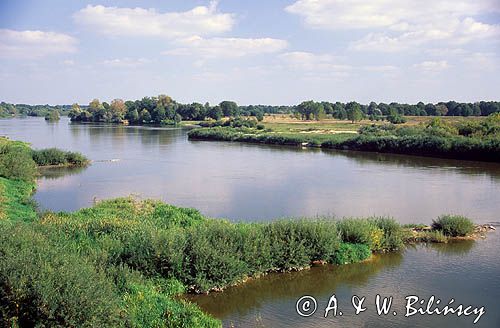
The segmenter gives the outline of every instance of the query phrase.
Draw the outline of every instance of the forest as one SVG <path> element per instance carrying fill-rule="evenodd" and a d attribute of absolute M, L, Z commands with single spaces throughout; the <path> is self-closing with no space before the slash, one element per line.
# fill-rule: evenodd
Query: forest
<path fill-rule="evenodd" d="M 233 101 L 223 101 L 216 105 L 211 105 L 207 102 L 203 104 L 195 102 L 188 104 L 182 104 L 165 95 L 160 95 L 156 97 L 144 97 L 139 100 L 129 100 L 115 99 L 108 103 L 95 98 L 87 105 L 80 105 L 76 103 L 72 105 L 33 105 L 0 103 L 0 117 L 23 116 L 45 116 L 52 111 L 56 111 L 62 115 L 67 115 L 74 121 L 120 123 L 126 121 L 131 124 L 157 124 L 174 125 L 181 121 L 199 121 L 207 119 L 219 120 L 223 117 L 254 116 L 260 121 L 265 114 L 290 114 L 304 120 L 320 120 L 326 117 L 354 121 L 364 118 L 375 120 L 385 118 L 394 123 L 398 123 L 403 116 L 487 116 L 493 113 L 500 112 L 500 102 L 492 101 L 483 101 L 472 103 L 462 103 L 451 101 L 433 104 L 420 102 L 412 105 L 393 102 L 389 104 L 372 102 L 368 104 L 362 104 L 353 101 L 348 103 L 334 102 L 317 102 L 310 100 L 293 106 L 249 105 L 242 106 Z"/>

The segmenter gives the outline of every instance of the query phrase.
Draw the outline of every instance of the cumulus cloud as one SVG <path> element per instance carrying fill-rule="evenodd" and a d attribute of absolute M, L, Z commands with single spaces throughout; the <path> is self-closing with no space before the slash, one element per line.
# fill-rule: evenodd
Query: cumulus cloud
<path fill-rule="evenodd" d="M 417 47 L 423 44 L 434 41 L 447 42 L 461 44 L 476 40 L 496 40 L 500 35 L 500 25 L 489 24 L 477 21 L 476 16 L 493 12 L 500 12 L 500 5 L 498 1 L 492 0 L 382 0 L 378 1 L 362 0 L 299 0 L 285 8 L 288 12 L 302 17 L 306 26 L 317 29 L 334 30 L 355 29 L 378 30 L 367 34 L 364 38 L 351 44 L 351 49 L 360 50 L 387 51 L 397 51 Z"/>
<path fill-rule="evenodd" d="M 75 38 L 65 34 L 53 32 L 47 32 L 35 30 L 31 30 L 19 31 L 7 29 L 0 29 L 0 57 L 27 58 L 35 58 L 64 53 L 72 53 L 77 51 L 76 46 L 78 42 Z"/>
<path fill-rule="evenodd" d="M 282 62 L 289 67 L 296 70 L 309 71 L 321 71 L 325 72 L 332 71 L 347 71 L 352 68 L 348 65 L 344 65 L 339 63 L 339 61 L 336 57 L 329 54 L 316 54 L 308 52 L 288 52 L 280 55 L 279 57 Z"/>
<path fill-rule="evenodd" d="M 441 60 L 443 61 L 425 61 L 418 64 L 413 65 L 413 67 L 419 70 L 426 72 L 439 72 L 445 70 L 449 68 L 449 63 L 445 60 Z"/>
<path fill-rule="evenodd" d="M 238 57 L 279 52 L 286 48 L 288 45 L 287 41 L 281 39 L 265 38 L 203 38 L 199 36 L 195 36 L 178 40 L 174 43 L 179 47 L 163 52 L 163 54 L 169 55 L 196 56 L 206 58 L 225 58 Z"/>
<path fill-rule="evenodd" d="M 83 26 L 89 27 L 101 33 L 113 36 L 149 36 L 169 38 L 177 38 L 195 35 L 201 35 L 203 36 L 217 34 L 231 30 L 234 24 L 234 19 L 233 14 L 225 13 L 219 13 L 217 10 L 217 1 L 212 1 L 209 6 L 198 6 L 188 11 L 182 12 L 169 12 L 161 13 L 154 9 L 132 8 L 107 7 L 100 5 L 93 6 L 89 5 L 74 14 L 74 20 Z"/>

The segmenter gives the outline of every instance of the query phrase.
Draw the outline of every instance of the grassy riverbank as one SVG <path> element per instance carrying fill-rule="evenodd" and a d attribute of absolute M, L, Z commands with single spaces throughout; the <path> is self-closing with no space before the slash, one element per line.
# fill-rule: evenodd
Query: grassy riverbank
<path fill-rule="evenodd" d="M 221 289 L 267 273 L 304 269 L 315 263 L 347 264 L 368 259 L 372 253 L 400 250 L 407 243 L 418 241 L 419 234 L 389 218 L 372 218 L 335 220 L 331 218 L 315 219 L 286 219 L 265 223 L 232 223 L 226 220 L 207 218 L 194 209 L 178 208 L 159 201 L 122 198 L 100 202 L 89 208 L 70 213 L 38 213 L 30 197 L 34 184 L 32 169 L 35 165 L 30 156 L 23 161 L 5 161 L 2 152 L 0 162 L 12 166 L 2 172 L 0 180 L 0 326 L 88 326 L 113 327 L 219 327 L 221 323 L 205 314 L 196 306 L 178 297 L 188 291 L 203 292 Z M 449 235 L 470 233 L 466 218 L 444 217 L 438 220 L 429 233 L 439 234 L 444 239 L 428 241 L 447 241 Z M 21 147 L 12 150 L 21 156 L 26 150 Z M 455 226 L 455 221 L 459 222 L 459 230 Z"/>
<path fill-rule="evenodd" d="M 399 127 L 392 124 L 378 124 L 361 126 L 356 134 L 340 129 L 337 134 L 327 130 L 318 130 L 317 126 L 308 131 L 287 131 L 282 129 L 274 130 L 270 128 L 262 129 L 247 127 L 220 126 L 195 129 L 189 132 L 189 139 L 233 141 L 282 145 L 318 147 L 330 149 L 369 151 L 458 159 L 500 162 L 500 115 L 494 115 L 485 119 L 468 121 L 462 120 L 452 122 L 435 119 L 416 125 L 403 126 Z"/>

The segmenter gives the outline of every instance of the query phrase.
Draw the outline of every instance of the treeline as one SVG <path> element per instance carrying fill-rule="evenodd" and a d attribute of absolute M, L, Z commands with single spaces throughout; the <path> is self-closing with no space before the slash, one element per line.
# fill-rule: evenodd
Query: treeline
<path fill-rule="evenodd" d="M 121 123 L 125 120 L 132 124 L 175 124 L 183 120 L 202 120 L 211 119 L 218 120 L 223 117 L 254 116 L 260 121 L 267 114 L 294 114 L 299 118 L 306 120 L 320 120 L 327 117 L 339 119 L 348 119 L 354 121 L 364 118 L 379 119 L 387 119 L 396 124 L 401 116 L 487 116 L 493 113 L 500 112 L 500 102 L 494 101 L 484 101 L 473 103 L 460 103 L 453 101 L 426 104 L 422 102 L 415 104 L 404 104 L 393 102 L 389 104 L 372 102 L 368 104 L 361 104 L 357 102 L 325 102 L 305 101 L 300 104 L 291 106 L 252 105 L 242 106 L 233 101 L 223 101 L 216 105 L 198 103 L 184 104 L 177 102 L 167 95 L 160 95 L 156 97 L 145 97 L 139 100 L 131 101 L 116 99 L 109 103 L 95 99 L 87 105 L 35 105 L 0 103 L 0 117 L 23 116 L 48 116 L 51 112 L 56 111 L 62 115 L 68 115 L 74 121 Z"/>
<path fill-rule="evenodd" d="M 47 105 L 39 105 L 17 104 L 13 104 L 4 102 L 0 102 L 0 118 L 10 117 L 17 116 L 23 116 L 46 117 L 51 113 L 55 111 L 62 115 L 67 115 L 71 109 L 71 105 L 56 105 L 54 106 L 46 104 Z"/>
<path fill-rule="evenodd" d="M 305 101 L 298 105 L 293 107 L 293 113 L 299 118 L 306 120 L 320 120 L 328 116 L 338 119 L 348 119 L 354 121 L 361 120 L 362 118 L 379 119 L 386 118 L 393 123 L 401 123 L 399 117 L 406 116 L 485 116 L 495 113 L 500 112 L 500 102 L 490 101 L 488 102 L 484 101 L 473 103 L 459 103 L 454 101 L 444 102 L 440 102 L 436 104 L 420 102 L 414 105 L 396 103 L 394 102 L 389 104 L 372 102 L 368 105 L 364 105 L 356 102 L 343 103 L 339 102 L 334 103 L 328 102 L 316 102 L 312 101 Z"/>
<path fill-rule="evenodd" d="M 157 97 L 145 97 L 139 100 L 131 101 L 124 101 L 120 99 L 114 99 L 111 103 L 101 102 L 97 99 L 92 100 L 87 108 L 83 109 L 77 104 L 72 105 L 72 109 L 68 114 L 72 121 L 104 122 L 115 123 L 121 123 L 125 121 L 132 124 L 155 124 L 174 125 L 178 123 L 182 120 L 203 120 L 208 119 L 219 120 L 223 117 L 255 116 L 261 121 L 264 114 L 262 107 L 248 107 L 244 108 L 240 107 L 233 101 L 222 101 L 219 105 L 212 106 L 208 103 L 203 104 L 199 103 L 185 104 L 178 103 L 170 97 L 165 95 L 160 95 Z"/>

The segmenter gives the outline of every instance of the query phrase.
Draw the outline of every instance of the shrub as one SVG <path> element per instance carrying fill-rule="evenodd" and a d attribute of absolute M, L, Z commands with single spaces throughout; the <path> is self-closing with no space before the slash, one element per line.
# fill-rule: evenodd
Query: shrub
<path fill-rule="evenodd" d="M 67 327 L 74 326 L 120 326 L 122 321 L 119 307 L 120 299 L 113 286 L 104 273 L 98 271 L 86 261 L 61 247 L 54 247 L 48 239 L 39 231 L 29 225 L 23 224 L 5 224 L 0 224 L 0 298 L 1 306 L 0 325 L 5 326 L 63 326 Z"/>
<path fill-rule="evenodd" d="M 370 248 L 366 245 L 362 244 L 341 243 L 339 249 L 335 253 L 331 261 L 332 263 L 341 265 L 346 264 L 352 263 L 359 262 L 368 258 L 371 254 Z"/>
<path fill-rule="evenodd" d="M 32 157 L 36 164 L 40 166 L 57 165 L 66 165 L 68 164 L 77 166 L 81 166 L 85 165 L 89 161 L 82 154 L 75 152 L 69 152 L 65 151 L 55 148 L 47 148 L 49 149 L 32 150 Z"/>
<path fill-rule="evenodd" d="M 0 142 L 0 177 L 4 177 L 10 179 L 18 179 L 26 181 L 33 181 L 36 175 L 36 165 L 31 156 L 31 151 L 27 145 L 23 143 L 7 141 L 4 143 Z"/>
<path fill-rule="evenodd" d="M 460 236 L 466 236 L 470 234 L 474 231 L 474 224 L 470 219 L 463 216 L 453 215 L 444 215 L 435 220 L 434 220 L 431 227 L 435 230 L 441 231 L 444 235 L 449 236 L 455 237 Z"/>

